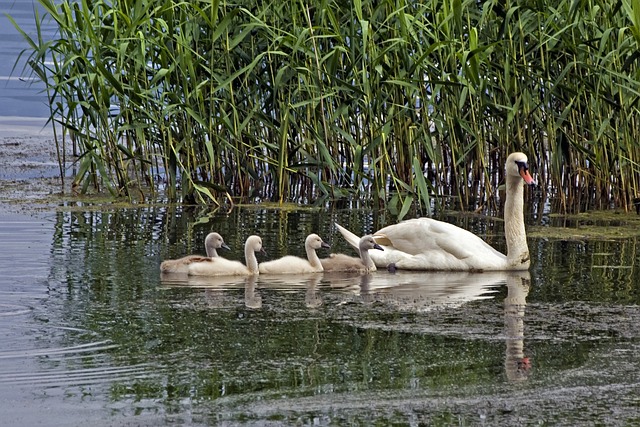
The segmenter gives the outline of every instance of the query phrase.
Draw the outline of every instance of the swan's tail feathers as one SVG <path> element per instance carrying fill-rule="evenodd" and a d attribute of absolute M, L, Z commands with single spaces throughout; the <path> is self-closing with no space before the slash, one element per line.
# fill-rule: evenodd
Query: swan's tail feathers
<path fill-rule="evenodd" d="M 336 223 L 335 224 L 338 230 L 342 235 L 347 242 L 348 243 L 358 251 L 359 249 L 359 245 L 360 237 L 356 235 L 350 231 Z"/>

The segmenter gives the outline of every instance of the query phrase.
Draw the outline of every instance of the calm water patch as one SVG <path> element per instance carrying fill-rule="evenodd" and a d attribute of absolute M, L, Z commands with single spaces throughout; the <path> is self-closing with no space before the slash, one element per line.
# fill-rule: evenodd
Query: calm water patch
<path fill-rule="evenodd" d="M 29 52 L 21 53 L 28 48 L 28 44 L 22 35 L 15 28 L 6 15 L 11 16 L 16 22 L 30 37 L 37 39 L 36 20 L 34 11 L 37 10 L 41 19 L 44 13 L 37 1 L 25 0 L 0 0 L 0 117 L 49 117 L 49 110 L 43 84 L 35 79 L 29 68 L 25 68 Z M 55 37 L 56 28 L 49 19 L 45 19 L 41 27 L 43 40 L 49 40 Z"/>
<path fill-rule="evenodd" d="M 71 204 L 40 218 L 1 214 L 0 332 L 3 345 L 0 351 L 0 410 L 13 425 L 82 425 L 88 420 L 97 425 L 204 425 L 218 423 L 253 425 L 421 424 L 506 425 L 542 423 L 627 425 L 638 421 L 640 319 L 636 238 L 578 241 L 530 239 L 533 263 L 530 273 L 447 274 L 379 271 L 368 275 L 321 274 L 248 278 L 192 278 L 159 275 L 160 260 L 204 252 L 203 239 L 210 230 L 219 231 L 232 249 L 222 255 L 242 260 L 244 238 L 253 233 L 262 235 L 269 260 L 288 253 L 301 254 L 304 236 L 315 231 L 332 244 L 332 251 L 352 253 L 332 227 L 335 220 L 358 232 L 370 232 L 393 220 L 373 212 L 300 210 L 292 211 L 245 208 L 222 214 L 164 206 L 129 209 Z M 482 235 L 499 250 L 505 251 L 500 221 L 473 215 L 447 218 Z"/>

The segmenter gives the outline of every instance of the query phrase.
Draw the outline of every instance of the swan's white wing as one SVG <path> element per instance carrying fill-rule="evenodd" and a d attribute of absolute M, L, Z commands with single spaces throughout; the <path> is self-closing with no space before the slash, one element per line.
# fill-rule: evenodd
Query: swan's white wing
<path fill-rule="evenodd" d="M 358 236 L 347 229 L 343 227 L 337 223 L 335 223 L 336 226 L 338 230 L 342 235 L 347 242 L 348 243 L 357 251 L 359 251 L 359 246 L 360 236 Z"/>
<path fill-rule="evenodd" d="M 398 268 L 416 270 L 492 270 L 504 268 L 506 257 L 497 251 L 476 235 L 452 224 L 428 218 L 418 218 L 388 226 L 375 233 L 374 237 L 385 249 L 385 253 L 370 253 L 371 257 L 379 267 L 385 267 L 391 263 L 395 264 Z M 381 236 L 380 242 L 377 236 Z"/>
<path fill-rule="evenodd" d="M 401 269 L 422 270 L 495 270 L 504 269 L 506 264 L 506 256 L 497 251 L 476 235 L 452 224 L 428 218 L 418 218 L 385 227 L 374 234 L 377 243 L 383 247 L 384 251 L 370 251 L 370 256 L 378 268 L 386 268 L 390 263 Z M 338 230 L 352 246 L 358 238 L 352 233 L 342 227 L 338 226 Z"/>
<path fill-rule="evenodd" d="M 398 250 L 414 256 L 432 250 L 450 253 L 460 259 L 467 258 L 475 254 L 487 251 L 492 255 L 500 254 L 477 235 L 452 224 L 428 218 L 417 218 L 388 226 L 375 233 L 376 240 L 380 243 L 377 236 L 382 236 L 388 240 L 384 242 Z"/>

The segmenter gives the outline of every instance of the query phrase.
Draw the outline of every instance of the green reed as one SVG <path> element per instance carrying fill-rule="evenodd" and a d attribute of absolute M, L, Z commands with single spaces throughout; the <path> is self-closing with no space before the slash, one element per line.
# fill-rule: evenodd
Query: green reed
<path fill-rule="evenodd" d="M 637 111 L 640 92 L 640 5 L 632 0 L 543 0 L 522 2 L 443 0 L 416 1 L 398 0 L 339 2 L 200 1 L 178 2 L 173 0 L 56 2 L 38 0 L 60 29 L 54 40 L 30 39 L 30 65 L 50 93 L 51 120 L 73 135 L 80 148 L 80 169 L 73 183 L 84 192 L 91 186 L 134 198 L 156 193 L 159 183 L 171 199 L 221 205 L 260 198 L 305 203 L 352 198 L 387 207 L 402 218 L 413 208 L 426 213 L 446 195 L 461 208 L 476 208 L 492 199 L 503 177 L 502 162 L 508 152 L 519 149 L 529 154 L 544 190 L 558 196 L 560 210 L 602 208 L 614 205 L 628 208 L 640 191 L 640 130 Z"/>

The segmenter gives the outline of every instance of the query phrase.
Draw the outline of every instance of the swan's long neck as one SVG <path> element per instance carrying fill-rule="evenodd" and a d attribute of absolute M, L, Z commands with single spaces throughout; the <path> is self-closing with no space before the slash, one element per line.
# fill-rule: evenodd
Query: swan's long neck
<path fill-rule="evenodd" d="M 375 269 L 375 265 L 371 258 L 367 249 L 363 248 L 359 248 L 360 256 L 360 258 L 366 268 L 370 270 L 371 269 Z"/>
<path fill-rule="evenodd" d="M 504 212 L 505 230 L 505 235 L 507 246 L 507 257 L 508 265 L 514 269 L 528 269 L 530 262 L 530 257 L 526 237 L 523 209 L 524 201 L 524 181 L 518 177 L 514 177 L 507 175 L 505 208 Z"/>
<path fill-rule="evenodd" d="M 323 271 L 323 268 L 315 249 L 309 246 L 305 246 L 307 257 L 307 258 L 310 264 L 315 268 L 319 268 L 320 271 Z"/>
<path fill-rule="evenodd" d="M 211 258 L 219 256 L 218 255 L 215 247 L 211 246 L 208 246 L 206 249 L 207 256 Z"/>
<path fill-rule="evenodd" d="M 258 274 L 258 264 L 256 255 L 254 250 L 251 245 L 247 244 L 245 247 L 245 255 L 246 265 L 248 269 L 251 274 Z"/>

